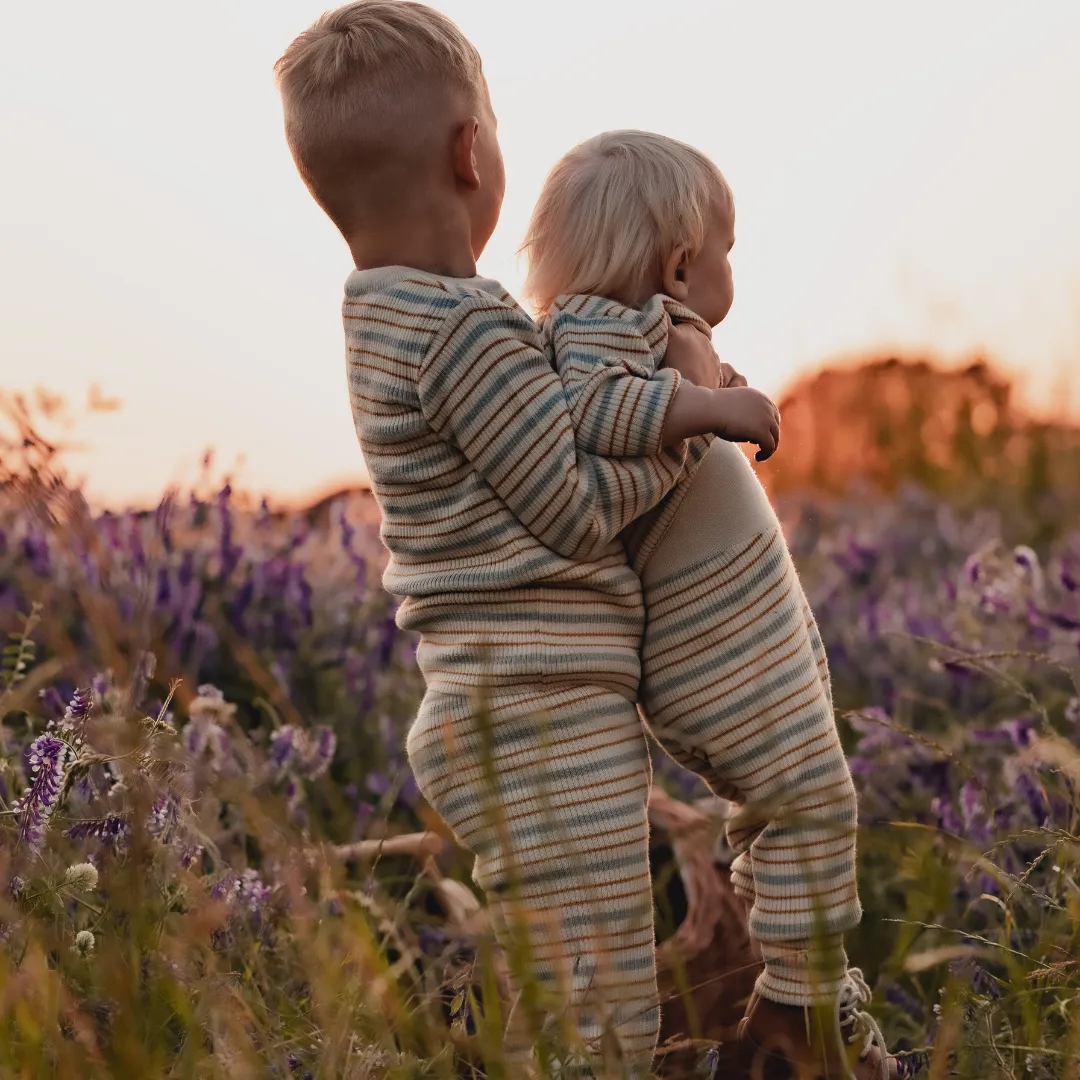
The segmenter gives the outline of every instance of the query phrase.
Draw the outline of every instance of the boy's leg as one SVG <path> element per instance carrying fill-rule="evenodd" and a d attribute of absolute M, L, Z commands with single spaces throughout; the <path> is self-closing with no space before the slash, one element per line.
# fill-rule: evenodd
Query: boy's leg
<path fill-rule="evenodd" d="M 474 878 L 488 895 L 495 930 L 512 961 L 525 955 L 521 999 L 513 1014 L 507 1052 L 521 1071 L 538 1032 L 527 1030 L 530 996 L 538 985 L 569 1005 L 569 1020 L 592 1052 L 588 1063 L 577 1066 L 584 1076 L 590 1064 L 598 1076 L 608 1075 L 602 1059 L 622 1056 L 609 1075 L 648 1077 L 659 1028 L 646 803 L 651 776 L 646 740 L 635 707 L 621 695 L 599 687 L 533 685 L 508 692 L 502 688 L 481 708 L 464 696 L 429 692 L 408 740 L 408 753 L 421 792 L 476 857 Z"/>

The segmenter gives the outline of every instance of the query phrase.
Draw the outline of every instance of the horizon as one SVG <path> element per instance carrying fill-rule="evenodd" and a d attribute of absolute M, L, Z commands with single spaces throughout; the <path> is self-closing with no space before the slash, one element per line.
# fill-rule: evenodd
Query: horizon
<path fill-rule="evenodd" d="M 562 152 L 599 129 L 645 127 L 694 143 L 715 159 L 736 191 L 735 308 L 716 333 L 717 349 L 756 385 L 777 396 L 812 371 L 890 355 L 921 357 L 953 367 L 980 356 L 1011 379 L 1022 403 L 1038 414 L 1076 417 L 1080 340 L 1080 147 L 1070 136 L 1080 95 L 1080 7 L 1062 4 L 1021 11 L 1003 2 L 942 7 L 922 0 L 895 13 L 840 0 L 776 13 L 699 0 L 668 16 L 670 46 L 655 53 L 652 8 L 641 2 L 580 4 L 550 0 L 543 19 L 517 20 L 493 0 L 434 0 L 480 49 L 499 120 L 509 182 L 502 220 L 478 268 L 517 294 L 522 277 L 513 254 L 545 174 Z M 286 44 L 329 5 L 301 0 L 239 0 L 226 8 L 200 0 L 167 14 L 120 0 L 103 12 L 61 0 L 47 9 L 25 4 L 13 15 L 12 40 L 49 41 L 49 49 L 15 49 L 0 76 L 9 119 L 0 147 L 21 168 L 0 174 L 6 243 L 0 265 L 3 389 L 63 393 L 79 420 L 73 434 L 92 448 L 68 460 L 94 502 L 151 504 L 170 483 L 189 484 L 208 445 L 238 487 L 295 505 L 364 478 L 345 388 L 340 297 L 349 262 L 344 246 L 303 188 L 285 148 L 271 66 Z M 523 41 L 542 61 L 522 63 Z"/>

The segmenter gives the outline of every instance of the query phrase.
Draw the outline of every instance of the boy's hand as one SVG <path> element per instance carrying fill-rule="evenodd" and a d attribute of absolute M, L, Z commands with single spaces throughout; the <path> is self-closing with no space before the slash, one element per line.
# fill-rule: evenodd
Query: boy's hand
<path fill-rule="evenodd" d="M 765 461 L 775 453 L 779 443 L 780 414 L 775 404 L 763 393 L 743 386 L 722 389 L 717 395 L 717 403 L 720 413 L 720 420 L 714 430 L 717 435 L 731 442 L 749 442 L 760 446 L 755 460 Z"/>
<path fill-rule="evenodd" d="M 688 323 L 672 324 L 669 319 L 668 344 L 663 366 L 676 370 L 685 378 L 696 385 L 716 390 L 721 384 L 721 365 L 708 337 Z"/>

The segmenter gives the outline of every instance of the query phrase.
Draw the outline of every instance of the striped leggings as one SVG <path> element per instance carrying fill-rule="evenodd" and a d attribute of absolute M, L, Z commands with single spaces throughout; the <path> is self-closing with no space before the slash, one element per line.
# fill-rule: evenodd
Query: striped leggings
<path fill-rule="evenodd" d="M 731 870 L 734 887 L 750 903 L 750 932 L 760 946 L 766 963 L 757 985 L 762 995 L 780 1003 L 805 1005 L 834 996 L 847 963 L 841 936 L 861 918 L 855 873 L 856 795 L 835 724 L 828 668 L 822 642 L 771 505 L 744 454 L 734 445 L 716 440 L 701 463 L 673 519 L 641 569 L 647 615 L 640 700 L 648 725 L 662 747 L 678 762 L 698 774 L 718 794 L 735 803 L 728 824 L 728 841 L 737 854 Z"/>
<path fill-rule="evenodd" d="M 506 1057 L 513 1077 L 528 1076 L 531 1048 L 550 1035 L 579 1050 L 575 1058 L 562 1057 L 558 1076 L 648 1077 L 659 1027 L 647 821 L 651 766 L 645 734 L 633 702 L 612 688 L 574 684 L 528 684 L 514 688 L 488 687 L 485 700 L 476 693 L 429 690 L 407 740 L 408 755 L 421 792 L 475 857 L 473 879 L 486 892 L 495 933 L 524 978 L 507 1027 Z M 541 994 L 535 1008 L 525 1005 L 527 994 Z"/>

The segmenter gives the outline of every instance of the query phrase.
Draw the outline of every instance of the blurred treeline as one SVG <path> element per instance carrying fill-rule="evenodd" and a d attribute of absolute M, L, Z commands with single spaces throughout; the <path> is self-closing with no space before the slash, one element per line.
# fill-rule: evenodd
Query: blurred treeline
<path fill-rule="evenodd" d="M 1006 516 L 1024 515 L 1024 533 L 1050 536 L 1075 523 L 1080 512 L 1080 424 L 1035 420 L 1015 403 L 1012 383 L 984 361 L 954 371 L 927 362 L 881 359 L 848 369 L 827 369 L 798 383 L 779 401 L 783 419 L 781 451 L 759 473 L 775 495 L 811 491 L 823 494 L 843 494 L 860 489 L 889 494 L 908 482 L 968 507 L 996 508 Z"/>

